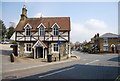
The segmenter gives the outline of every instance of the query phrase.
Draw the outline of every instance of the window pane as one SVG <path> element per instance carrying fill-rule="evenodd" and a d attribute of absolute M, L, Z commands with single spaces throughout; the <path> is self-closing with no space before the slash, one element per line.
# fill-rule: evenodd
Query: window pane
<path fill-rule="evenodd" d="M 31 51 L 31 44 L 26 44 L 26 51 Z"/>
<path fill-rule="evenodd" d="M 41 28 L 40 26 L 40 36 L 44 36 L 45 33 L 43 25 Z"/>
<path fill-rule="evenodd" d="M 104 51 L 108 51 L 108 46 L 104 46 Z"/>
<path fill-rule="evenodd" d="M 31 48 L 29 48 L 29 51 L 31 51 Z"/>
<path fill-rule="evenodd" d="M 58 36 L 58 27 L 54 27 L 53 30 L 54 36 Z M 56 26 L 57 26 L 57 25 L 56 24 Z"/>
<path fill-rule="evenodd" d="M 26 35 L 29 36 L 30 36 L 31 32 L 30 29 L 26 29 Z"/>
<path fill-rule="evenodd" d="M 54 44 L 53 50 L 57 52 L 58 52 L 58 44 Z"/>
<path fill-rule="evenodd" d="M 56 51 L 58 51 L 58 47 L 56 47 Z"/>

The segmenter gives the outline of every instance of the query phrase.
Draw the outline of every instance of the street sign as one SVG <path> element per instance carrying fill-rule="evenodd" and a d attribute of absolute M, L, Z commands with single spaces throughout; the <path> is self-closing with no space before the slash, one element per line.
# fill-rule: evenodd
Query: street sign
<path fill-rule="evenodd" d="M 61 44 L 63 43 L 60 41 L 57 42 L 59 46 Z"/>

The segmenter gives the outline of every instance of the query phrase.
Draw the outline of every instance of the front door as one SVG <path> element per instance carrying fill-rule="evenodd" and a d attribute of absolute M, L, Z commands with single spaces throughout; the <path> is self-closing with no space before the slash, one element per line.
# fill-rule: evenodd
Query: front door
<path fill-rule="evenodd" d="M 41 47 L 37 47 L 36 50 L 36 58 L 43 58 L 43 48 Z"/>

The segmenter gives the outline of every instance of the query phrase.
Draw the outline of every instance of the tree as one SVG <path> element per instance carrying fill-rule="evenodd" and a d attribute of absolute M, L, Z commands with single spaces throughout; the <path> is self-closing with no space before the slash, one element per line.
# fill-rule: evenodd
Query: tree
<path fill-rule="evenodd" d="M 1 19 L 0 22 L 0 35 L 3 39 L 5 35 L 7 31 L 7 30 L 5 26 L 5 25 Z"/>
<path fill-rule="evenodd" d="M 76 40 L 75 45 L 80 45 L 80 43 L 81 42 L 77 41 Z"/>
<path fill-rule="evenodd" d="M 13 34 L 15 30 L 14 27 L 9 27 L 8 30 L 7 34 L 7 38 L 10 39 L 10 38 Z"/>

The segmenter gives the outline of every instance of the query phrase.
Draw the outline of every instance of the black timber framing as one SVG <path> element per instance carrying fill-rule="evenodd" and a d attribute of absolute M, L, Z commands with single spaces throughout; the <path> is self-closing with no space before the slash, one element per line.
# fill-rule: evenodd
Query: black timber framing
<path fill-rule="evenodd" d="M 70 31 L 68 31 L 68 40 L 70 43 Z"/>
<path fill-rule="evenodd" d="M 59 37 L 58 35 L 58 40 L 60 40 L 60 37 L 62 39 L 65 39 L 60 41 L 70 41 L 70 31 L 59 31 L 61 32 L 60 35 Z M 24 41 L 28 41 L 26 40 L 26 36 L 22 33 L 24 31 L 16 31 L 16 35 L 15 33 L 16 37 L 15 35 L 15 41 L 21 41 L 19 40 L 22 39 L 24 37 Z M 30 41 L 35 41 L 39 40 L 39 32 L 38 31 L 35 31 L 31 34 L 29 42 Z M 54 37 L 56 36 L 53 36 L 53 35 L 48 32 L 48 34 L 50 34 L 50 37 L 47 35 L 42 36 L 45 38 L 41 41 L 49 41 L 49 40 L 52 36 L 52 40 L 50 41 L 54 41 Z M 22 35 L 24 36 L 19 36 L 17 34 L 17 33 L 20 33 Z M 68 35 L 64 35 L 64 33 L 68 32 L 66 33 L 68 33 Z M 22 37 L 20 38 L 17 40 L 17 36 L 18 37 Z M 37 33 L 38 32 L 38 35 L 33 35 Z M 68 39 L 63 38 L 65 37 L 68 37 Z M 34 37 L 38 37 L 38 39 L 36 38 Z M 34 39 L 36 40 L 32 40 L 32 38 Z"/>

